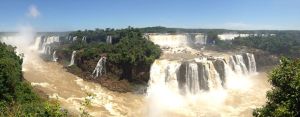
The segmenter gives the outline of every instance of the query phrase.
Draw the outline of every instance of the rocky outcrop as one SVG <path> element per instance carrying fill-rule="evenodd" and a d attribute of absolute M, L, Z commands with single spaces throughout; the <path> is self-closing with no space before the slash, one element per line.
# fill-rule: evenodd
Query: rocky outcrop
<path fill-rule="evenodd" d="M 82 56 L 83 50 L 79 50 L 74 58 L 74 62 L 75 64 L 71 66 L 68 66 L 70 62 L 72 53 L 72 51 L 61 50 L 57 50 L 56 54 L 58 59 L 57 62 L 67 67 L 64 67 L 70 72 L 84 79 L 85 80 L 92 81 L 100 84 L 108 89 L 113 91 L 124 92 L 144 92 L 142 91 L 135 91 L 138 90 L 135 86 L 142 85 L 147 85 L 149 78 L 150 73 L 149 72 L 150 66 L 149 68 L 146 66 L 142 65 L 138 65 L 138 66 L 133 68 L 133 76 L 135 80 L 131 82 L 129 82 L 126 80 L 122 80 L 120 79 L 122 72 L 119 65 L 113 63 L 109 61 L 106 62 L 106 71 L 107 73 L 103 75 L 96 78 L 92 76 L 93 71 L 99 59 L 99 57 L 86 58 Z"/>

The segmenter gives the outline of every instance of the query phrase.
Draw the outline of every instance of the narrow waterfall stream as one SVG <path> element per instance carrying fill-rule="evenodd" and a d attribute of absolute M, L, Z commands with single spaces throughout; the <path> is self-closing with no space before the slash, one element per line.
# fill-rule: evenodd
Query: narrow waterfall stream
<path fill-rule="evenodd" d="M 70 64 L 67 66 L 70 66 L 74 65 L 74 58 L 76 54 L 76 51 L 73 51 L 71 57 Z"/>

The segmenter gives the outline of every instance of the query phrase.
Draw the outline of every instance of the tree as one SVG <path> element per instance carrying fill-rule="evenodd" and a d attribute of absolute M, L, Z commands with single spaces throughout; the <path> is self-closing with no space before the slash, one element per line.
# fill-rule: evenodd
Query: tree
<path fill-rule="evenodd" d="M 286 58 L 282 58 L 281 60 L 281 64 L 276 68 L 272 71 L 271 75 L 269 80 L 273 87 L 272 90 L 267 92 L 267 98 L 268 100 L 265 106 L 261 108 L 254 110 L 253 115 L 259 117 L 269 116 L 272 117 L 296 117 L 300 116 L 300 60 L 291 60 Z"/>
<path fill-rule="evenodd" d="M 218 34 L 218 33 L 214 31 L 209 31 L 207 34 L 208 43 L 213 43 L 214 44 L 218 39 L 219 41 Z"/>
<path fill-rule="evenodd" d="M 152 42 L 144 38 L 143 37 L 142 33 L 137 29 L 136 29 L 129 27 L 128 29 L 124 30 L 121 33 L 121 40 L 114 47 L 111 54 L 110 52 L 108 55 L 108 60 L 121 65 L 122 72 L 121 79 L 126 79 L 131 80 L 132 78 L 132 71 L 133 67 L 137 65 L 142 64 L 150 66 L 153 61 L 160 56 L 160 48 Z"/>
<path fill-rule="evenodd" d="M 23 81 L 22 76 L 22 61 L 21 57 L 17 56 L 15 52 L 16 48 L 5 44 L 0 42 L 0 116 L 23 116 L 27 117 L 36 116 L 48 117 L 49 116 L 54 117 L 58 117 L 67 116 L 66 111 L 62 111 L 58 103 L 54 104 L 43 101 L 37 94 L 33 92 L 32 87 L 27 83 Z"/>

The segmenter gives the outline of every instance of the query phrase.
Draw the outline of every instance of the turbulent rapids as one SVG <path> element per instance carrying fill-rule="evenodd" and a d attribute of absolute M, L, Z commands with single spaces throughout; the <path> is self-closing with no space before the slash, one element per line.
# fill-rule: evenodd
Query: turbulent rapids
<path fill-rule="evenodd" d="M 32 83 L 30 84 L 44 93 L 50 98 L 59 100 L 63 107 L 67 109 L 74 114 L 79 114 L 82 102 L 87 99 L 91 99 L 91 107 L 87 108 L 87 112 L 94 116 L 121 116 L 138 117 L 142 116 L 151 117 L 164 117 L 169 116 L 176 117 L 223 116 L 251 116 L 253 109 L 262 105 L 265 103 L 265 93 L 270 87 L 266 79 L 266 74 L 257 72 L 256 67 L 255 55 L 250 53 L 230 54 L 216 54 L 220 56 L 215 56 L 209 51 L 203 50 L 194 50 L 188 47 L 192 44 L 197 44 L 203 46 L 206 44 L 206 36 L 202 34 L 162 35 L 147 34 L 148 39 L 161 46 L 164 51 L 162 57 L 154 62 L 151 67 L 147 91 L 145 94 L 121 93 L 110 91 L 102 87 L 98 84 L 85 81 L 78 77 L 66 71 L 61 64 L 54 62 L 58 59 L 55 51 L 51 46 L 60 42 L 59 36 L 39 36 L 35 38 L 34 42 L 31 46 L 30 50 L 21 48 L 25 55 L 24 65 L 23 66 L 25 79 Z M 102 56 L 99 60 L 92 74 L 95 78 L 106 73 L 105 68 L 106 58 Z M 52 61 L 46 62 L 41 59 L 38 54 L 46 54 L 50 56 Z M 69 66 L 74 65 L 74 57 L 77 55 L 75 49 L 70 55 L 71 60 Z M 77 40 L 77 37 L 72 37 L 68 36 L 67 39 L 72 41 Z M 15 39 L 11 36 L 10 39 L 5 38 L 3 41 Z M 108 37 L 107 41 L 111 43 L 111 37 Z M 87 37 L 84 36 L 82 40 L 85 41 Z M 200 51 L 202 54 L 196 54 Z M 19 45 L 14 43 L 9 43 L 12 44 Z"/>

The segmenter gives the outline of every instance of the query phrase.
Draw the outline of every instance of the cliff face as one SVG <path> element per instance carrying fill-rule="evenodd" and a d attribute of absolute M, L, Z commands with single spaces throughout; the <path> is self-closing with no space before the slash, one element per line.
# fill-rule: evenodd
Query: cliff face
<path fill-rule="evenodd" d="M 99 59 L 99 57 L 89 58 L 82 57 L 82 51 L 78 51 L 75 56 L 74 61 L 75 65 L 71 66 L 68 66 L 69 63 L 71 59 L 71 53 L 73 52 L 60 50 L 61 51 L 57 51 L 58 62 L 57 60 L 57 62 L 65 66 L 68 71 L 78 76 L 87 80 L 99 83 L 103 86 L 113 91 L 124 92 L 137 91 L 135 86 L 146 86 L 150 76 L 150 66 L 142 65 L 138 65 L 134 67 L 132 73 L 134 80 L 130 82 L 129 81 L 120 79 L 121 78 L 122 70 L 120 66 L 121 65 L 115 64 L 113 63 L 108 60 L 105 65 L 106 70 L 106 74 L 103 75 L 95 79 L 92 75 L 93 71 L 96 66 Z"/>
<path fill-rule="evenodd" d="M 257 67 L 257 71 L 268 71 L 270 70 L 275 66 L 279 64 L 279 60 L 280 58 L 275 55 L 271 54 L 268 52 L 256 49 L 251 49 L 250 52 L 254 54 L 256 62 Z"/>

